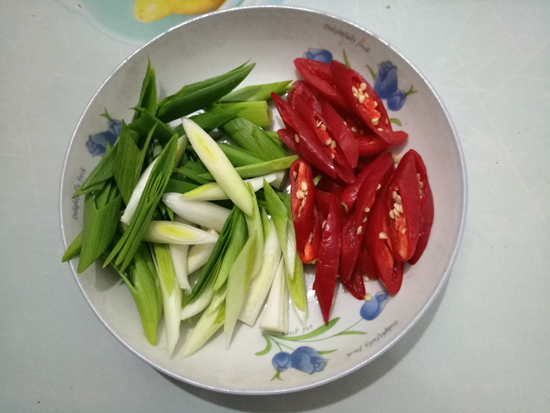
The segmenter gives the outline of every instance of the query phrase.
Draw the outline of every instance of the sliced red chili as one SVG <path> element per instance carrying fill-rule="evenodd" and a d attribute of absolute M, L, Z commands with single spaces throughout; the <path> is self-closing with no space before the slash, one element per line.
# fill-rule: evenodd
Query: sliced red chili
<path fill-rule="evenodd" d="M 325 123 L 328 128 L 331 132 L 333 137 L 341 149 L 349 164 L 353 169 L 357 166 L 359 154 L 358 146 L 353 137 L 353 135 L 335 109 L 326 100 L 322 104 L 322 111 Z"/>
<path fill-rule="evenodd" d="M 346 107 L 345 101 L 334 85 L 330 66 L 326 63 L 303 58 L 298 58 L 294 60 L 294 65 L 302 77 L 316 90 L 326 99 L 339 107 Z"/>
<path fill-rule="evenodd" d="M 296 113 L 289 103 L 284 100 L 276 93 L 272 93 L 271 97 L 285 125 L 287 130 L 294 132 L 294 150 L 298 153 L 321 171 L 334 179 L 337 175 L 333 160 L 327 154 L 313 133 Z"/>
<path fill-rule="evenodd" d="M 411 150 L 414 157 L 419 187 L 421 202 L 421 212 L 419 236 L 415 251 L 409 261 L 410 264 L 415 264 L 423 254 L 428 242 L 434 217 L 434 208 L 432 191 L 428 180 L 427 171 L 424 163 L 420 155 L 415 151 Z"/>
<path fill-rule="evenodd" d="M 334 293 L 339 266 L 340 238 L 341 224 L 339 207 L 336 197 L 332 196 L 330 201 L 328 214 L 322 225 L 322 236 L 315 276 L 315 279 L 313 287 L 316 292 L 325 325 L 329 322 L 330 311 L 333 303 Z"/>
<path fill-rule="evenodd" d="M 376 267 L 373 259 L 369 253 L 366 249 L 362 249 L 357 262 L 357 267 L 361 269 L 361 270 L 366 276 L 370 280 L 378 278 Z"/>
<path fill-rule="evenodd" d="M 401 287 L 403 275 L 403 263 L 395 260 L 387 245 L 387 231 L 388 224 L 387 219 L 389 208 L 384 195 L 388 189 L 387 185 L 381 189 L 381 194 L 377 196 L 368 219 L 366 232 L 364 238 L 364 246 L 372 258 L 374 262 L 377 274 L 389 293 L 396 294 Z"/>
<path fill-rule="evenodd" d="M 419 189 L 419 182 L 417 176 L 414 154 L 410 151 L 403 156 L 398 165 L 392 178 L 388 192 L 385 195 L 388 206 L 388 245 L 394 257 L 397 261 L 406 261 L 410 259 L 415 251 L 419 236 L 420 221 L 421 213 L 421 203 Z"/>
<path fill-rule="evenodd" d="M 364 300 L 366 295 L 366 291 L 363 277 L 362 270 L 358 267 L 356 267 L 350 277 L 346 282 L 343 282 L 344 287 L 356 298 L 359 300 Z"/>
<path fill-rule="evenodd" d="M 377 135 L 389 144 L 393 145 L 395 140 L 389 118 L 381 100 L 369 83 L 358 73 L 339 62 L 333 60 L 330 65 L 333 80 L 337 89 L 344 98 L 348 108 L 358 115 L 367 127 L 368 127 Z"/>
<path fill-rule="evenodd" d="M 313 223 L 315 203 L 314 199 L 315 195 L 315 191 L 311 167 L 308 162 L 300 157 L 291 164 L 290 171 L 290 179 L 291 209 L 296 235 L 296 248 L 301 257 L 304 253 L 305 247 L 310 237 L 313 239 Z"/>
<path fill-rule="evenodd" d="M 343 221 L 341 241 L 340 262 L 340 270 L 339 274 L 343 283 L 346 283 L 351 277 L 356 265 L 361 249 L 363 234 L 363 228 L 360 223 L 356 223 L 355 216 L 353 213 L 344 216 Z"/>
<path fill-rule="evenodd" d="M 328 128 L 322 113 L 317 113 L 310 103 L 306 100 L 302 94 L 297 94 L 292 99 L 293 107 L 302 120 L 309 128 L 313 133 L 317 139 L 319 144 L 331 159 L 335 162 L 334 166 L 340 178 L 346 182 L 353 182 L 354 178 L 354 174 L 342 150 L 331 132 Z"/>
<path fill-rule="evenodd" d="M 313 228 L 312 232 L 305 245 L 303 253 L 299 253 L 300 258 L 302 262 L 306 264 L 315 262 L 318 258 L 321 241 L 322 234 L 321 227 L 322 224 L 319 212 L 318 212 L 317 208 L 314 208 L 313 219 Z"/>
<path fill-rule="evenodd" d="M 375 196 L 374 192 L 376 188 L 381 182 L 382 177 L 387 173 L 393 171 L 393 160 L 391 155 L 388 151 L 380 155 L 357 175 L 354 182 L 346 186 L 341 196 L 341 201 L 346 207 L 348 211 L 352 210 L 360 193 L 363 193 L 363 198 L 368 197 L 372 198 L 371 204 L 366 204 L 361 208 L 371 207 Z M 363 188 L 364 183 L 367 178 L 369 178 L 369 184 L 367 187 Z"/>

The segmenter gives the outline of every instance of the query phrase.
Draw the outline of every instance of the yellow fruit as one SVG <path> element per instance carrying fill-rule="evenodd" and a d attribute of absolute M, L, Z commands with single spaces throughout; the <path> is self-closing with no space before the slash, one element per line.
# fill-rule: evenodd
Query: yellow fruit
<path fill-rule="evenodd" d="M 194 15 L 212 11 L 218 9 L 226 0 L 135 0 L 135 15 L 137 19 L 143 22 L 150 22 L 158 20 L 172 14 Z"/>

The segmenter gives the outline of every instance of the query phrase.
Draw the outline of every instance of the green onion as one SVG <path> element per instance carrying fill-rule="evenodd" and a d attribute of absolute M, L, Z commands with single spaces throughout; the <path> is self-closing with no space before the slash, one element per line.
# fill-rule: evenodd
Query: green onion
<path fill-rule="evenodd" d="M 216 292 L 209 306 L 202 314 L 192 332 L 186 341 L 182 350 L 182 356 L 187 357 L 193 354 L 201 348 L 214 334 L 224 323 L 225 317 L 225 301 L 226 289 L 222 288 Z"/>
<path fill-rule="evenodd" d="M 246 216 L 246 219 L 249 238 L 256 235 L 256 252 L 252 274 L 252 279 L 256 276 L 261 268 L 264 248 L 264 240 L 262 220 L 262 216 L 260 212 L 256 196 L 250 183 L 247 185 L 253 201 L 253 212 L 252 216 Z"/>
<path fill-rule="evenodd" d="M 233 145 L 218 142 L 218 145 L 222 150 L 231 162 L 235 167 L 236 167 L 264 162 L 262 160 L 252 155 L 251 152 Z"/>
<path fill-rule="evenodd" d="M 283 96 L 287 92 L 293 87 L 288 85 L 293 81 L 289 80 L 290 81 L 285 81 L 273 83 L 247 86 L 233 91 L 225 96 L 220 100 L 223 102 L 241 102 L 265 100 L 270 100 L 273 92 Z"/>
<path fill-rule="evenodd" d="M 166 185 L 168 181 L 173 168 L 177 147 L 177 136 L 175 135 L 165 147 L 158 158 L 156 163 L 151 172 L 133 216 L 128 227 L 119 241 L 108 256 L 104 265 L 107 265 L 112 259 L 116 257 L 115 265 L 120 265 L 123 272 L 127 267 L 140 244 L 143 235 L 163 194 Z"/>
<path fill-rule="evenodd" d="M 262 264 L 260 271 L 256 277 L 251 282 L 240 314 L 239 319 L 250 326 L 254 325 L 269 292 L 282 255 L 275 227 L 272 221 L 265 214 L 265 220 L 267 221 L 268 235 L 265 243 Z"/>
<path fill-rule="evenodd" d="M 296 314 L 298 319 L 304 327 L 306 324 L 308 315 L 307 300 L 307 291 L 303 269 L 303 265 L 298 255 L 296 253 L 295 260 L 295 265 L 293 273 L 293 277 L 287 277 L 288 288 L 290 297 Z"/>
<path fill-rule="evenodd" d="M 202 161 L 216 181 L 233 202 L 247 215 L 252 215 L 253 211 L 253 200 L 249 193 L 245 184 L 233 167 L 227 157 L 221 150 L 213 139 L 202 129 L 194 122 L 189 119 L 183 118 L 182 123 L 191 144 Z"/>
<path fill-rule="evenodd" d="M 180 336 L 180 325 L 181 321 L 180 317 L 182 298 L 182 291 L 177 281 L 173 264 L 169 249 L 166 244 L 152 244 L 154 253 L 153 258 L 157 272 L 161 290 L 164 314 L 164 322 L 169 355 L 173 353 Z"/>
<path fill-rule="evenodd" d="M 83 219 L 82 243 L 77 271 L 80 274 L 85 270 L 103 254 L 110 245 L 114 237 L 117 228 L 122 200 L 118 190 L 115 185 L 108 184 L 102 192 L 95 197 L 91 194 L 86 194 L 85 199 Z"/>
<path fill-rule="evenodd" d="M 117 141 L 118 149 L 114 167 L 113 175 L 120 192 L 125 205 L 127 205 L 140 176 L 148 147 L 156 127 L 155 125 L 148 133 L 146 140 L 141 150 L 136 144 L 138 137 L 136 132 L 132 130 L 122 121 L 120 136 Z"/>
<path fill-rule="evenodd" d="M 176 93 L 165 98 L 158 104 L 158 109 L 156 115 L 159 119 L 165 122 L 169 122 L 204 108 L 209 107 L 231 91 L 241 83 L 255 66 L 254 63 L 242 65 L 235 69 L 222 75 L 191 84 L 185 86 Z"/>
<path fill-rule="evenodd" d="M 127 286 L 136 304 L 141 321 L 145 336 L 152 345 L 156 347 L 157 341 L 157 336 L 158 322 L 160 317 L 157 290 L 155 283 L 156 276 L 156 272 L 152 273 L 146 258 L 151 256 L 143 243 L 134 256 L 133 264 L 128 269 L 129 276 L 127 276 L 115 266 L 111 266 L 121 277 Z"/>
<path fill-rule="evenodd" d="M 262 128 L 269 128 L 271 125 L 273 116 L 266 100 L 262 100 L 260 101 L 247 102 L 219 103 L 213 106 L 214 108 L 219 107 L 226 110 L 230 109 L 239 110 L 238 116 L 239 116 L 253 123 Z"/>
<path fill-rule="evenodd" d="M 189 245 L 194 244 L 215 243 L 217 238 L 205 231 L 184 223 L 167 221 L 151 221 L 148 225 L 143 237 L 143 241 L 153 243 L 180 244 L 184 244 Z"/>
<path fill-rule="evenodd" d="M 287 208 L 268 183 L 264 181 L 264 193 L 266 200 L 268 213 L 270 214 L 275 226 L 280 245 L 285 263 L 287 274 L 294 274 L 294 257 L 292 254 L 292 248 L 289 244 L 289 228 L 293 227 L 292 222 L 289 222 L 289 216 Z"/>
<path fill-rule="evenodd" d="M 158 158 L 156 158 L 149 164 L 140 177 L 134 189 L 122 216 L 121 218 L 121 222 L 127 225 L 129 225 L 138 206 L 141 201 L 141 198 L 150 176 L 157 162 Z M 177 141 L 177 145 L 174 156 L 174 161 L 173 165 L 177 165 L 183 155 L 187 141 L 187 137 L 180 137 Z M 168 170 L 166 169 L 165 173 L 169 174 Z M 167 183 L 164 187 L 166 190 Z"/>
<path fill-rule="evenodd" d="M 73 196 L 73 198 L 90 193 L 94 191 L 99 191 L 105 184 L 107 180 L 113 176 L 114 167 L 115 163 L 117 150 L 118 146 L 116 144 L 112 147 L 108 145 L 104 156 L 95 167 L 90 174 L 78 188 Z"/>
<path fill-rule="evenodd" d="M 256 177 L 269 174 L 271 173 L 288 169 L 290 166 L 298 157 L 297 155 L 292 155 L 270 161 L 254 164 L 242 166 L 235 168 L 240 177 L 244 179 Z M 199 175 L 200 179 L 212 180 L 212 174 L 204 173 Z"/>
<path fill-rule="evenodd" d="M 232 267 L 227 282 L 227 290 L 225 316 L 224 332 L 226 336 L 226 343 L 228 348 L 231 341 L 233 333 L 235 327 L 244 302 L 249 284 L 254 274 L 253 273 L 255 261 L 257 244 L 257 233 L 254 233 L 248 240 L 242 249 Z"/>
<path fill-rule="evenodd" d="M 212 287 L 211 283 L 198 298 L 194 301 L 185 305 L 180 313 L 180 317 L 182 321 L 190 318 L 200 313 L 205 309 L 206 309 L 211 302 L 216 292 Z"/>
<path fill-rule="evenodd" d="M 190 303 L 197 299 L 197 297 L 201 295 L 207 287 L 216 276 L 219 271 L 225 251 L 226 251 L 232 230 L 235 218 L 242 212 L 235 206 L 226 220 L 220 232 L 220 234 L 212 252 L 203 268 L 202 268 L 200 276 L 193 288 L 191 295 L 187 298 L 187 303 Z"/>
<path fill-rule="evenodd" d="M 287 155 L 285 150 L 280 146 L 274 143 L 270 137 L 257 125 L 241 117 L 235 117 L 223 125 L 222 128 L 230 137 L 234 141 L 243 148 L 248 150 L 255 156 L 265 161 L 281 158 Z"/>
<path fill-rule="evenodd" d="M 288 302 L 289 295 L 286 283 L 288 278 L 285 275 L 285 266 L 284 261 L 281 257 L 277 267 L 265 309 L 259 325 L 262 330 L 283 334 L 288 334 Z"/>
<path fill-rule="evenodd" d="M 177 193 L 165 193 L 162 197 L 163 202 L 177 215 L 191 222 L 199 225 L 203 227 L 210 228 L 220 232 L 231 211 L 228 209 L 210 202 L 196 201 L 190 201 L 182 198 L 181 194 Z"/>
<path fill-rule="evenodd" d="M 183 198 L 192 201 L 211 201 L 229 199 L 229 197 L 217 183 L 213 182 L 198 187 L 182 195 Z M 269 183 L 271 183 L 277 179 L 277 175 L 275 173 L 267 175 L 261 177 L 253 178 L 246 180 L 244 182 L 251 185 L 254 192 L 255 192 L 262 188 L 264 179 Z"/>
<path fill-rule="evenodd" d="M 188 279 L 188 264 L 187 266 L 188 257 L 189 245 L 183 244 L 169 244 L 169 248 L 173 263 L 176 276 L 181 289 L 187 294 L 190 294 L 192 289 Z"/>
<path fill-rule="evenodd" d="M 215 244 L 213 243 L 211 244 L 202 244 L 191 246 L 190 245 L 187 257 L 187 268 L 188 274 L 191 274 L 206 264 L 214 248 Z M 218 236 L 217 232 L 211 229 L 212 230 L 207 231 L 214 235 Z"/>
<path fill-rule="evenodd" d="M 226 248 L 221 258 L 222 262 L 213 285 L 213 289 L 217 291 L 224 285 L 228 278 L 233 265 L 239 254 L 242 250 L 247 240 L 248 234 L 246 222 L 244 215 L 239 209 L 235 209 L 233 220 Z"/>
<path fill-rule="evenodd" d="M 62 258 L 62 262 L 66 262 L 76 257 L 80 254 L 82 245 L 82 232 L 80 232 L 71 243 L 67 248 Z"/>
<path fill-rule="evenodd" d="M 140 93 L 140 97 L 138 102 L 137 107 L 147 109 L 150 113 L 155 113 L 157 109 L 157 95 L 156 82 L 155 69 L 151 67 L 151 63 L 148 57 L 148 63 L 145 76 L 142 83 L 142 87 Z M 133 123 L 140 116 L 140 112 L 135 112 L 132 121 Z"/>

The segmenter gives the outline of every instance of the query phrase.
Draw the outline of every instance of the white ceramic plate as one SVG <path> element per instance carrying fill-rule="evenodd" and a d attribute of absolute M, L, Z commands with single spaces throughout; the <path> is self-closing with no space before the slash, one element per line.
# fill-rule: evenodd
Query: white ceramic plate
<path fill-rule="evenodd" d="M 388 298 L 383 287 L 376 281 L 367 283 L 367 292 L 373 296 L 369 302 L 358 301 L 339 287 L 331 315 L 332 327 L 317 335 L 323 323 L 314 293 L 308 293 L 310 315 L 306 327 L 301 326 L 290 310 L 290 340 L 263 335 L 257 327 L 239 326 L 229 351 L 225 347 L 225 338 L 220 333 L 197 353 L 185 360 L 178 353 L 168 358 L 163 328 L 159 332 L 159 344 L 153 348 L 144 337 L 136 308 L 126 286 L 113 274 L 93 265 L 75 278 L 84 296 L 101 321 L 117 339 L 136 355 L 157 369 L 177 379 L 202 387 L 222 392 L 245 394 L 272 394 L 307 389 L 336 379 L 366 365 L 396 343 L 421 317 L 442 288 L 449 275 L 458 250 L 465 218 L 466 202 L 466 177 L 461 149 L 450 119 L 437 95 L 421 74 L 400 54 L 373 34 L 353 24 L 325 14 L 289 7 L 268 6 L 235 9 L 211 14 L 185 23 L 165 33 L 139 49 L 116 69 L 91 100 L 75 130 L 66 158 L 61 186 L 61 224 L 65 242 L 69 242 L 81 231 L 83 199 L 70 199 L 76 188 L 101 158 L 90 154 L 89 136 L 107 129 L 107 121 L 99 115 L 107 108 L 112 117 L 131 120 L 132 112 L 128 109 L 137 103 L 148 56 L 156 71 L 161 97 L 179 90 L 183 85 L 225 72 L 249 60 L 258 64 L 243 84 L 255 84 L 297 78 L 292 59 L 304 56 L 342 60 L 344 48 L 351 65 L 370 81 L 372 77 L 369 68 L 382 79 L 384 75 L 378 71 L 380 63 L 389 61 L 397 71 L 397 83 L 388 79 L 384 85 L 385 103 L 397 110 L 406 91 L 413 90 L 399 110 L 389 111 L 390 117 L 398 120 L 410 136 L 406 145 L 399 148 L 401 153 L 412 147 L 422 155 L 427 167 L 435 201 L 435 218 L 430 241 L 422 259 L 414 266 L 406 267 L 403 286 L 398 295 Z M 280 352 L 290 353 L 293 363 L 287 365 L 288 356 L 274 356 Z M 311 270 L 306 276 L 310 287 L 313 280 Z M 182 327 L 182 339 L 188 333 Z M 313 332 L 315 336 L 303 336 Z"/>

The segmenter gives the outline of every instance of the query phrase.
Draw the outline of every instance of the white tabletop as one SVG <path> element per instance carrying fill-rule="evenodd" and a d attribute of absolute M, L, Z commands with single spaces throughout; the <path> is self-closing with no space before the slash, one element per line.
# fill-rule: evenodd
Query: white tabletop
<path fill-rule="evenodd" d="M 444 101 L 460 136 L 467 164 L 469 191 L 467 223 L 461 250 L 446 288 L 415 328 L 383 356 L 349 376 L 319 388 L 283 396 L 249 397 L 218 394 L 174 381 L 145 364 L 123 347 L 100 323 L 79 292 L 68 265 L 60 263 L 64 248 L 61 240 L 58 199 L 62 164 L 72 132 L 89 99 L 114 68 L 155 32 L 126 33 L 96 13 L 93 4 L 119 2 L 0 0 L 0 333 L 0 412 L 30 412 L 273 411 L 519 412 L 548 412 L 550 357 L 550 299 L 549 219 L 550 191 L 550 31 L 550 2 L 476 1 L 350 1 L 310 0 L 246 2 L 293 5 L 325 11 L 363 26 L 393 45 L 427 77 Z M 115 18 L 122 6 L 112 6 Z"/>

